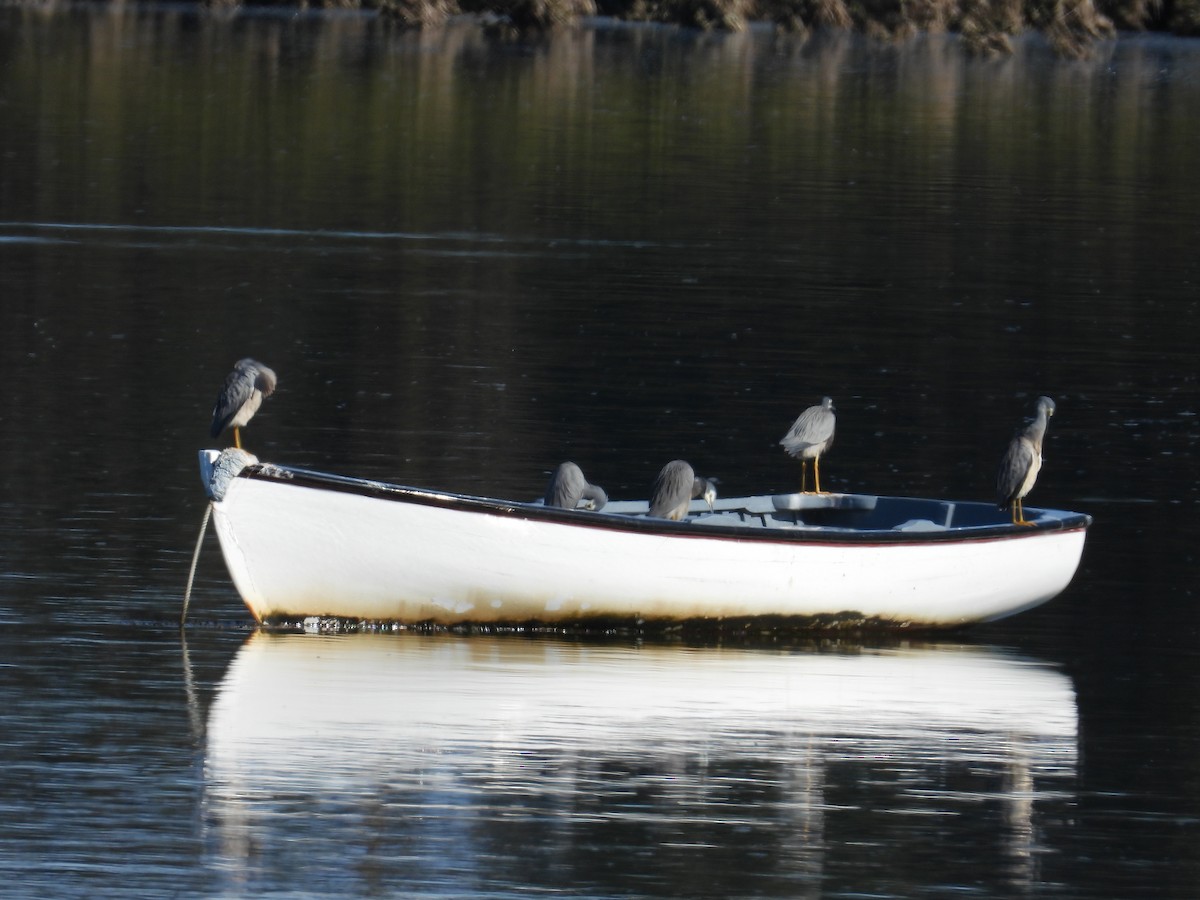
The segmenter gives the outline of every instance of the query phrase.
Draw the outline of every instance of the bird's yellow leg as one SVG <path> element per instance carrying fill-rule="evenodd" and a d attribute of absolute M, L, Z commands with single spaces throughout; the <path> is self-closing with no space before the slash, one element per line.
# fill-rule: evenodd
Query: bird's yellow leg
<path fill-rule="evenodd" d="M 1025 520 L 1023 508 L 1023 500 L 1019 497 L 1015 503 L 1016 514 L 1014 518 L 1014 524 L 1027 526 L 1031 526 L 1035 523 Z"/>
<path fill-rule="evenodd" d="M 801 462 L 802 472 L 801 493 L 806 493 L 807 461 L 802 459 Z"/>
<path fill-rule="evenodd" d="M 819 474 L 819 456 L 814 457 L 815 488 L 817 494 L 823 493 L 820 487 Z"/>
<path fill-rule="evenodd" d="M 240 441 L 240 428 L 235 425 L 234 429 L 235 447 L 238 449 L 242 449 Z"/>

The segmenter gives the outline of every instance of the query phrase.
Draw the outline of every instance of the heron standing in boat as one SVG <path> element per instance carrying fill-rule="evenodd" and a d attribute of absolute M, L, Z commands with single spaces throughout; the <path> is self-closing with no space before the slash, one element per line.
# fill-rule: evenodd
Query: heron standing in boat
<path fill-rule="evenodd" d="M 716 479 L 697 477 L 691 465 L 683 460 L 674 460 L 665 465 L 657 476 L 652 489 L 648 515 L 678 521 L 686 518 L 691 499 L 702 498 L 712 511 L 717 495 Z"/>
<path fill-rule="evenodd" d="M 1049 419 L 1055 412 L 1055 402 L 1050 398 L 1042 395 L 1037 402 L 1037 411 L 1035 419 L 1016 434 L 1009 444 L 1000 464 L 996 484 L 997 504 L 999 509 L 1012 508 L 1013 524 L 1020 525 L 1034 524 L 1024 519 L 1022 499 L 1033 489 L 1042 464 L 1042 446 Z"/>
<path fill-rule="evenodd" d="M 779 442 L 788 454 L 801 460 L 802 470 L 801 492 L 805 492 L 806 482 L 807 460 L 813 460 L 816 493 L 822 493 L 819 478 L 819 458 L 832 447 L 836 421 L 832 398 L 825 396 L 820 404 L 807 408 L 795 421 L 788 432 Z"/>
<path fill-rule="evenodd" d="M 576 509 L 582 501 L 584 510 L 599 511 L 606 505 L 608 498 L 603 489 L 588 482 L 579 466 L 573 462 L 568 461 L 560 464 L 553 473 L 548 483 L 544 497 L 544 504 L 549 507 Z"/>
<path fill-rule="evenodd" d="M 273 370 L 251 358 L 243 358 L 237 362 L 227 378 L 214 406 L 212 423 L 210 433 L 215 439 L 227 428 L 233 428 L 235 446 L 241 450 L 240 428 L 246 425 L 258 410 L 264 398 L 270 396 L 276 388 L 277 379 Z"/>

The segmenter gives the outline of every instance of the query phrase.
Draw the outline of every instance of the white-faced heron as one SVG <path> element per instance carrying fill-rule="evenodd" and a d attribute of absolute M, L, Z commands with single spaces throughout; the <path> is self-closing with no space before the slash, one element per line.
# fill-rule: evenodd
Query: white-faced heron
<path fill-rule="evenodd" d="M 1051 398 L 1043 396 L 1037 400 L 1037 413 L 1035 419 L 1016 434 L 1009 444 L 1000 464 L 996 484 L 997 505 L 1001 509 L 1012 508 L 1013 524 L 1022 525 L 1033 524 L 1025 520 L 1022 500 L 1033 488 L 1042 464 L 1042 446 L 1049 419 L 1055 412 L 1055 403 Z"/>
<path fill-rule="evenodd" d="M 210 435 L 216 439 L 226 428 L 232 428 L 236 447 L 241 449 L 240 428 L 246 425 L 258 410 L 264 398 L 270 396 L 276 388 L 277 382 L 275 373 L 265 365 L 251 358 L 243 358 L 237 362 L 227 378 L 214 406 Z"/>
<path fill-rule="evenodd" d="M 815 473 L 815 491 L 822 494 L 819 478 L 819 458 L 832 447 L 836 421 L 834 404 L 830 397 L 823 397 L 821 404 L 807 408 L 795 421 L 788 432 L 779 442 L 788 454 L 801 460 L 802 468 L 802 478 L 801 491 L 805 492 L 806 482 L 807 460 L 812 459 Z"/>
<path fill-rule="evenodd" d="M 686 518 L 691 499 L 702 498 L 712 511 L 717 495 L 716 479 L 697 477 L 691 465 L 682 460 L 675 460 L 666 464 L 659 473 L 654 483 L 650 498 L 649 515 L 678 521 Z"/>
<path fill-rule="evenodd" d="M 544 504 L 549 507 L 576 509 L 582 503 L 584 509 L 599 511 L 606 505 L 608 498 L 603 489 L 588 482 L 579 466 L 573 462 L 568 461 L 560 464 L 553 473 L 547 485 L 544 497 Z"/>

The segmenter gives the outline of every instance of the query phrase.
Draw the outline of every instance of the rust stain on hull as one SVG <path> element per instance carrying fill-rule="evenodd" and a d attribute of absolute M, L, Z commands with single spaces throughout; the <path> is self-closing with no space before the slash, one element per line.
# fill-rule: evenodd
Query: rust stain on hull
<path fill-rule="evenodd" d="M 853 610 L 839 613 L 808 616 L 761 616 L 714 618 L 577 617 L 568 619 L 508 621 L 367 620 L 325 615 L 297 616 L 286 614 L 267 614 L 259 623 L 267 631 L 304 631 L 326 633 L 376 633 L 399 632 L 423 634 L 562 636 L 585 638 L 620 637 L 709 641 L 736 641 L 806 637 L 851 637 L 857 635 L 901 635 L 946 634 L 967 628 L 971 623 L 953 624 L 869 617 Z"/>

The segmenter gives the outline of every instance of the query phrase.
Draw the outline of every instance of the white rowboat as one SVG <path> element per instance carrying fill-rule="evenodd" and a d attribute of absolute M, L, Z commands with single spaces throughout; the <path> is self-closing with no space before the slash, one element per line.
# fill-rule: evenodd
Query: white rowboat
<path fill-rule="evenodd" d="M 672 622 L 780 617 L 797 626 L 835 627 L 846 623 L 886 628 L 951 628 L 998 619 L 1042 604 L 1064 590 L 1076 571 L 1091 518 L 1083 513 L 1027 508 L 1032 525 L 1018 526 L 992 504 L 845 494 L 781 494 L 720 499 L 712 510 L 698 500 L 681 523 L 646 516 L 646 501 L 612 501 L 600 512 L 555 509 L 532 503 L 446 493 L 261 463 L 241 450 L 201 451 L 201 468 L 223 554 L 235 586 L 259 622 L 319 617 L 393 623 L 582 625 L 591 622 Z"/>

